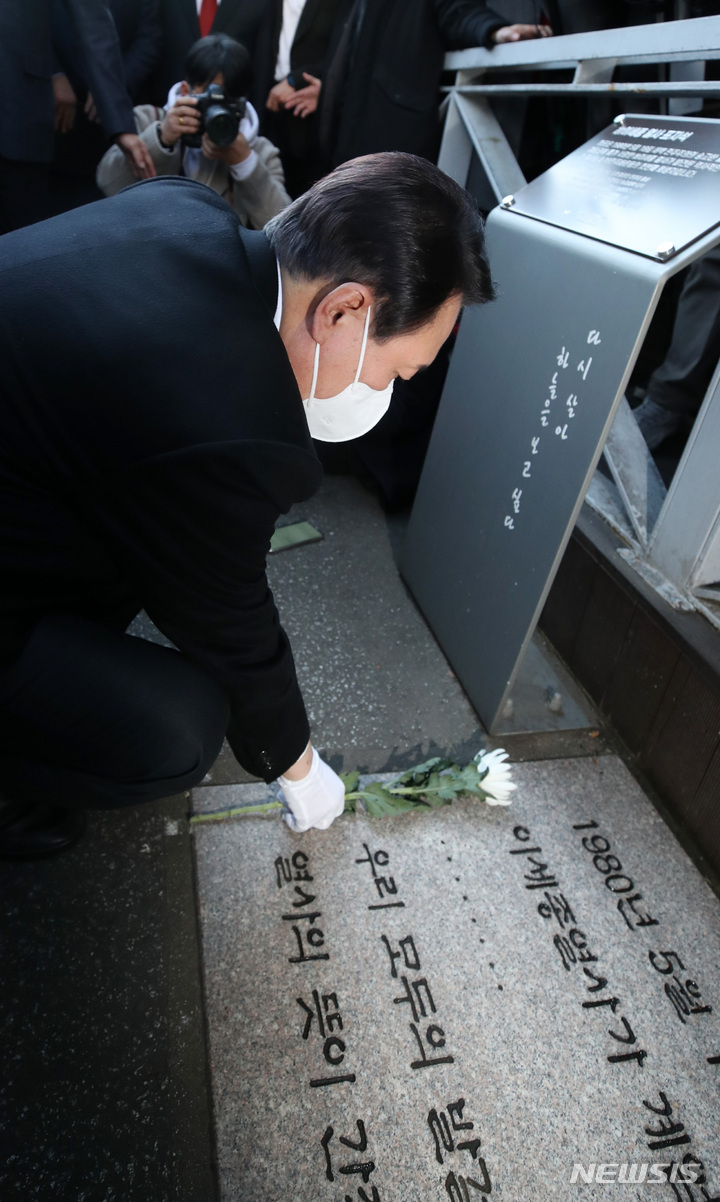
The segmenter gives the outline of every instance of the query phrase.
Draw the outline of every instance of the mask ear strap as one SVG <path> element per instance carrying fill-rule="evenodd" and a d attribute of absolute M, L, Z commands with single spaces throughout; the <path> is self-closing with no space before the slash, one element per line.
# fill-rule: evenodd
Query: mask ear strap
<path fill-rule="evenodd" d="M 371 311 L 371 306 L 368 307 L 364 329 L 359 363 L 354 381 L 354 385 L 358 383 L 364 360 L 368 336 Z"/>
<path fill-rule="evenodd" d="M 315 400 L 315 392 L 317 381 L 319 365 L 320 343 L 318 342 L 315 349 L 312 381 L 309 399 L 309 401 Z"/>

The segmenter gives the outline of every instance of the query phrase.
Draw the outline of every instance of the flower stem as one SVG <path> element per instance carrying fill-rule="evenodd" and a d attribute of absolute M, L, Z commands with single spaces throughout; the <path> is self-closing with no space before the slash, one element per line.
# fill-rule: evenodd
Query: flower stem
<path fill-rule="evenodd" d="M 251 806 L 234 807 L 224 811 L 193 815 L 189 820 L 191 825 L 200 823 L 221 821 L 229 818 L 242 816 L 267 814 L 282 810 L 282 804 L 278 801 Z"/>
<path fill-rule="evenodd" d="M 426 786 L 413 787 L 399 786 L 392 786 L 388 785 L 385 790 L 391 794 L 399 796 L 414 795 L 422 795 L 435 793 L 439 793 L 443 786 L 430 788 Z M 347 792 L 345 801 L 362 799 L 364 795 L 363 791 Z"/>
<path fill-rule="evenodd" d="M 438 791 L 434 790 L 421 788 L 410 788 L 386 786 L 386 791 L 394 795 L 417 794 Z M 361 790 L 350 792 L 345 794 L 345 801 L 359 800 L 364 797 L 364 792 Z"/>
<path fill-rule="evenodd" d="M 439 792 L 439 788 L 431 788 L 426 786 L 422 787 L 397 786 L 395 787 L 390 787 L 389 791 L 397 795 L 414 795 Z"/>

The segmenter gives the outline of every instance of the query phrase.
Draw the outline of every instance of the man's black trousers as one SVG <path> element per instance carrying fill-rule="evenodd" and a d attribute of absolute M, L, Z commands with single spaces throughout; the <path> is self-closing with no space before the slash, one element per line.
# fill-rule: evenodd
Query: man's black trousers
<path fill-rule="evenodd" d="M 199 783 L 217 757 L 230 720 L 230 701 L 222 686 L 176 651 L 72 615 L 43 618 L 35 627 L 18 659 L 0 671 L 0 798 L 83 808 L 110 808 L 136 804 L 179 793 Z"/>

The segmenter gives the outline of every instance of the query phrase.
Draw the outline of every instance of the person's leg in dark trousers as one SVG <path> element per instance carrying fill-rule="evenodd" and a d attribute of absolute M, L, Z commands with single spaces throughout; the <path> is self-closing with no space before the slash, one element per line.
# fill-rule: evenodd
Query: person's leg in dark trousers
<path fill-rule="evenodd" d="M 0 795 L 11 803 L 0 814 L 6 818 L 4 830 L 0 830 L 0 854 L 19 855 L 34 841 L 27 827 L 42 826 L 49 808 L 59 815 L 85 808 L 113 808 L 157 799 L 189 789 L 201 780 L 219 753 L 230 718 L 229 699 L 223 687 L 178 652 L 73 616 L 54 616 L 38 622 L 19 657 L 0 674 Z M 6 819 L 19 812 L 20 836 Z M 56 850 L 53 838 L 45 848 L 39 838 L 38 852 Z"/>
<path fill-rule="evenodd" d="M 0 155 L 0 235 L 45 219 L 50 215 L 48 189 L 50 163 L 29 163 L 10 160 Z"/>
<path fill-rule="evenodd" d="M 700 409 L 720 355 L 720 247 L 715 247 L 691 265 L 679 298 L 671 342 L 664 360 L 649 379 L 646 400 L 633 412 L 650 450 L 656 450 L 666 437 L 691 424 Z"/>
<path fill-rule="evenodd" d="M 720 247 L 715 247 L 691 265 L 679 299 L 671 343 L 663 363 L 655 370 L 648 384 L 648 394 L 659 404 L 679 414 L 694 418 L 702 403 L 720 354 Z"/>
<path fill-rule="evenodd" d="M 317 120 L 315 115 L 305 118 L 296 117 L 292 112 L 283 109 L 278 112 L 267 111 L 264 115 L 264 132 L 280 152 L 288 194 L 294 199 L 303 194 L 326 172 L 320 154 L 317 136 Z"/>

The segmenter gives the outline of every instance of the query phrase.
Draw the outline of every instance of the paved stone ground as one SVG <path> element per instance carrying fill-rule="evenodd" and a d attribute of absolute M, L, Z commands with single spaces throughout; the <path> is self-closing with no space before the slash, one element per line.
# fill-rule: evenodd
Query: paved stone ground
<path fill-rule="evenodd" d="M 0 1071 L 0 1197 L 21 1202 L 207 1202 L 216 1196 L 207 1083 L 192 861 L 187 825 L 187 796 L 124 811 L 90 814 L 86 838 L 66 855 L 39 863 L 0 866 L 2 902 L 2 1041 Z"/>
<path fill-rule="evenodd" d="M 346 814 L 327 831 L 293 835 L 277 815 L 200 823 L 195 827 L 217 1140 L 222 1202 L 335 1202 L 339 1197 L 428 1202 L 492 1195 L 498 1202 L 673 1199 L 673 1185 L 647 1182 L 637 1191 L 617 1181 L 622 1163 L 637 1182 L 644 1164 L 665 1164 L 680 1182 L 680 1162 L 697 1164 L 698 1187 L 674 1194 L 687 1202 L 716 1197 L 720 1182 L 717 1112 L 720 1093 L 720 904 L 619 758 L 607 756 L 515 765 L 516 792 L 508 808 L 464 800 L 444 809 L 382 819 Z M 261 800 L 258 786 L 222 786 L 196 792 L 202 811 Z M 599 1181 L 572 1180 L 573 1167 L 612 1164 Z M 347 1163 L 366 1165 L 366 1194 L 359 1194 Z M 360 1144 L 360 1121 L 368 1143 L 361 1156 L 342 1146 L 340 1135 Z"/>
<path fill-rule="evenodd" d="M 374 499 L 353 479 L 329 476 L 319 496 L 293 510 L 288 521 L 309 520 L 322 533 L 324 541 L 280 553 L 270 559 L 268 577 L 291 644 L 318 748 L 336 770 L 386 771 L 409 766 L 441 751 L 468 758 L 478 749 L 482 735 L 480 723 L 400 579 L 393 554 L 393 530 Z M 213 785 L 237 781 L 237 767 L 225 751 L 209 777 Z"/>
<path fill-rule="evenodd" d="M 194 871 L 187 817 L 189 799 L 183 796 L 140 809 L 91 815 L 86 840 L 63 858 L 29 866 L 0 865 L 3 920 L 2 1074 L 0 1078 L 3 1154 L 0 1164 L 0 1197 L 89 1202 L 214 1202 L 217 1180 L 211 1097 L 208 1081 Z M 319 496 L 290 516 L 289 520 L 311 519 L 324 535 L 324 542 L 278 555 L 269 566 L 273 587 L 294 647 L 318 745 L 337 767 L 393 771 L 440 750 L 469 759 L 483 738 L 477 719 L 398 578 L 392 550 L 401 535 L 401 523 L 388 523 L 374 501 L 355 481 L 329 478 Z M 249 780 L 226 750 L 205 783 L 218 787 Z M 140 621 L 136 633 L 156 636 Z"/>

